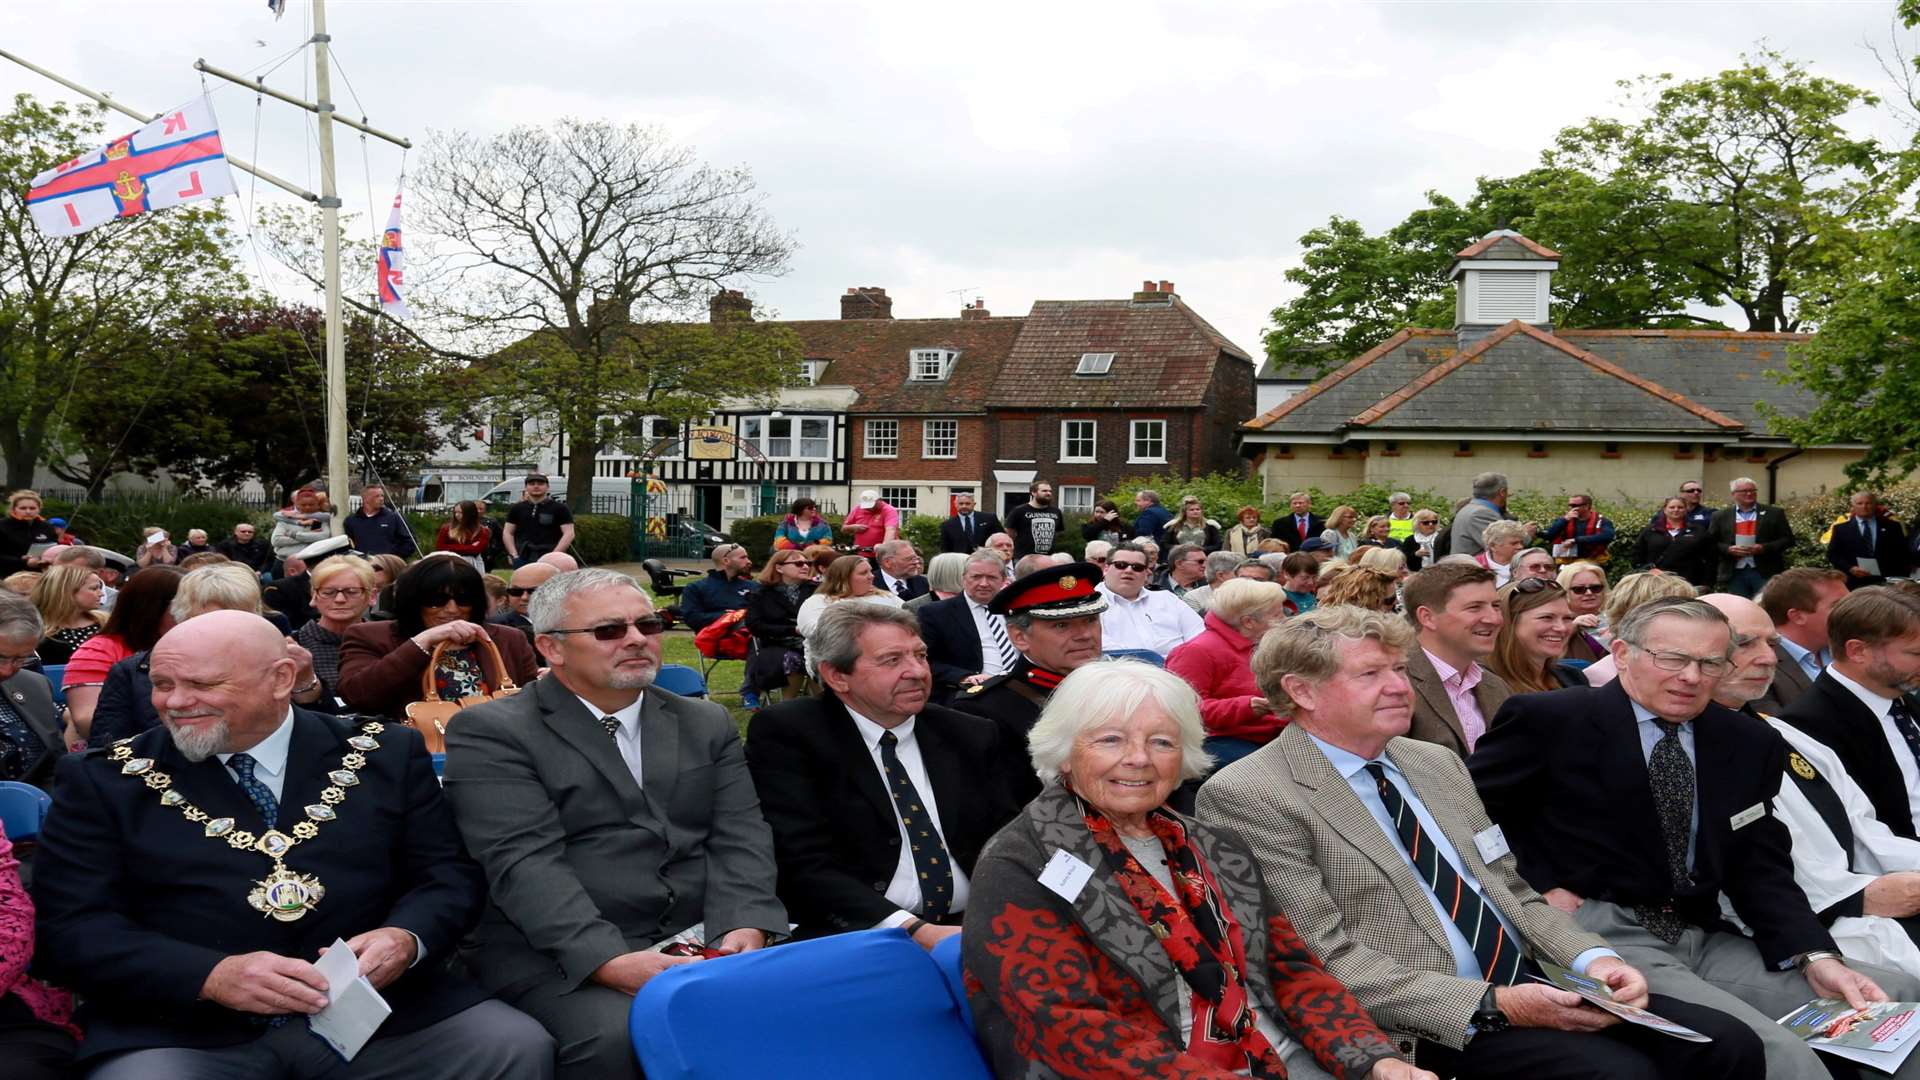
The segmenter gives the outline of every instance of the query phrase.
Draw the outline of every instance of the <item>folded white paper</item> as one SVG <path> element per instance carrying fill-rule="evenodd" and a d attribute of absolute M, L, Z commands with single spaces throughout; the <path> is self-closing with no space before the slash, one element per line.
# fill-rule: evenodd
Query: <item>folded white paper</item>
<path fill-rule="evenodd" d="M 357 957 L 344 941 L 337 939 L 314 965 L 328 981 L 329 1005 L 309 1018 L 310 1028 L 334 1049 L 344 1060 L 351 1061 L 390 1014 L 391 1008 L 371 983 L 359 974 Z"/>

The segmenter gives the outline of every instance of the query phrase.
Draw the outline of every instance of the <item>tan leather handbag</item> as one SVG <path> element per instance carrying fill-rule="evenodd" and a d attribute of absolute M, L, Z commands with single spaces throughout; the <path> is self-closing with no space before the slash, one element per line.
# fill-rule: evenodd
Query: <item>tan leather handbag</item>
<path fill-rule="evenodd" d="M 508 697 L 518 693 L 520 689 L 510 676 L 498 648 L 490 636 L 480 638 L 483 674 L 490 662 L 493 674 L 487 680 L 497 688 L 492 694 L 476 694 L 457 700 L 443 700 L 438 694 L 435 675 L 442 654 L 450 645 L 443 640 L 433 648 L 422 677 L 423 699 L 408 705 L 405 710 L 408 723 L 420 731 L 430 753 L 445 753 L 445 728 L 457 711 L 489 700 Z"/>

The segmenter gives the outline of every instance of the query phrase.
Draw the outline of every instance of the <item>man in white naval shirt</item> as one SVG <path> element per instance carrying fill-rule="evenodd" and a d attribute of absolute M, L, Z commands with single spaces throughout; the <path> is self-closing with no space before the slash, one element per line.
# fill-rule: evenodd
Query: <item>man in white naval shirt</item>
<path fill-rule="evenodd" d="M 780 895 L 804 937 L 859 929 L 902 927 L 927 949 L 959 931 L 968 895 L 968 877 L 983 846 L 1020 809 L 1009 780 L 1030 768 L 1024 746 L 1014 745 L 992 721 L 929 704 L 933 673 L 913 613 L 866 604 L 839 604 L 827 608 L 809 639 L 809 653 L 828 692 L 771 706 L 756 714 L 748 726 L 748 760 L 762 812 L 773 833 Z"/>
<path fill-rule="evenodd" d="M 1828 748 L 1780 719 L 1760 712 L 1752 704 L 1774 678 L 1774 623 L 1757 604 L 1729 594 L 1712 594 L 1701 598 L 1726 614 L 1732 633 L 1731 670 L 1715 684 L 1714 700 L 1767 721 L 1792 747 L 1779 792 L 1772 801 L 1773 811 L 1791 833 L 1795 879 L 1845 956 L 1920 974 L 1920 950 L 1911 934 L 1920 924 L 1920 844 L 1897 836 L 1875 817 L 1871 803 Z M 1724 896 L 1721 905 L 1730 922 L 1739 922 Z"/>
<path fill-rule="evenodd" d="M 1164 658 L 1177 646 L 1199 635 L 1206 628 L 1203 620 L 1178 597 L 1169 592 L 1148 589 L 1153 563 L 1146 551 L 1135 542 L 1117 544 L 1109 554 L 1100 591 L 1109 598 L 1109 607 L 1102 615 L 1103 648 L 1109 653 L 1119 650 L 1146 650 Z"/>

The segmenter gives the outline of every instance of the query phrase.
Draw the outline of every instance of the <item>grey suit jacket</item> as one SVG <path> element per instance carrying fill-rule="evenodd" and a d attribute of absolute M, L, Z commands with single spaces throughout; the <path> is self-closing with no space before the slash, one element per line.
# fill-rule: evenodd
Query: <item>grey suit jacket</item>
<path fill-rule="evenodd" d="M 1766 693 L 1762 698 L 1752 703 L 1753 708 L 1766 715 L 1778 715 L 1810 689 L 1813 684 L 1798 662 L 1777 642 L 1773 647 L 1776 660 L 1775 676 Z"/>
<path fill-rule="evenodd" d="M 58 720 L 49 682 L 41 673 L 22 669 L 0 683 L 0 692 L 4 692 L 8 702 L 45 746 L 45 752 L 20 780 L 50 791 L 55 766 L 59 758 L 66 753 L 63 726 Z"/>
<path fill-rule="evenodd" d="M 785 934 L 790 923 L 776 895 L 772 835 L 763 819 L 735 725 L 723 706 L 647 689 L 640 721 L 643 784 L 637 784 L 607 732 L 572 692 L 550 673 L 515 696 L 464 709 L 448 724 L 445 786 L 467 846 L 487 874 L 491 904 L 463 951 L 474 975 L 487 989 L 507 998 L 557 975 L 576 987 L 607 959 L 647 947 L 701 921 L 710 941 L 741 927 Z"/>
<path fill-rule="evenodd" d="M 1502 520 L 1502 514 L 1491 506 L 1477 501 L 1470 502 L 1459 510 L 1451 524 L 1450 555 L 1475 555 L 1485 550 L 1482 535 L 1486 527 L 1497 520 Z"/>
<path fill-rule="evenodd" d="M 1395 1039 L 1409 1036 L 1460 1049 L 1487 984 L 1457 978 L 1455 958 L 1429 897 L 1433 894 L 1405 862 L 1398 841 L 1385 832 L 1303 729 L 1290 724 L 1268 745 L 1215 773 L 1199 791 L 1196 816 L 1205 823 L 1236 829 L 1254 851 L 1272 896 L 1311 950 Z M 1446 748 L 1405 738 L 1390 740 L 1385 755 L 1404 773 L 1491 902 L 1523 938 L 1527 952 L 1563 965 L 1604 940 L 1579 930 L 1571 918 L 1548 905 L 1520 876 L 1510 853 L 1490 866 L 1480 858 L 1473 837 L 1491 824 L 1460 757 Z"/>
<path fill-rule="evenodd" d="M 1441 678 L 1417 640 L 1408 651 L 1408 678 L 1414 690 L 1412 722 L 1406 737 L 1450 748 L 1463 759 L 1469 754 L 1464 731 Z M 1483 667 L 1481 677 L 1473 692 L 1483 718 L 1488 726 L 1500 707 L 1511 694 L 1511 689 L 1500 676 Z"/>

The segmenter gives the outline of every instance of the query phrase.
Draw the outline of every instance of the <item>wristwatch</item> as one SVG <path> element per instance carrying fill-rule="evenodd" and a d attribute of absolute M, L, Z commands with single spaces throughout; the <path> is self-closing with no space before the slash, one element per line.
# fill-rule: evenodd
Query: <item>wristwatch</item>
<path fill-rule="evenodd" d="M 1506 1030 L 1512 1025 L 1509 1019 L 1496 1003 L 1496 988 L 1489 983 L 1478 1008 L 1470 1017 L 1470 1039 L 1486 1033 L 1495 1033 Z"/>
<path fill-rule="evenodd" d="M 1796 969 L 1803 972 L 1815 962 L 1822 959 L 1833 959 L 1844 963 L 1845 958 L 1840 953 L 1828 950 L 1811 950 L 1793 958 L 1793 964 Z"/>

